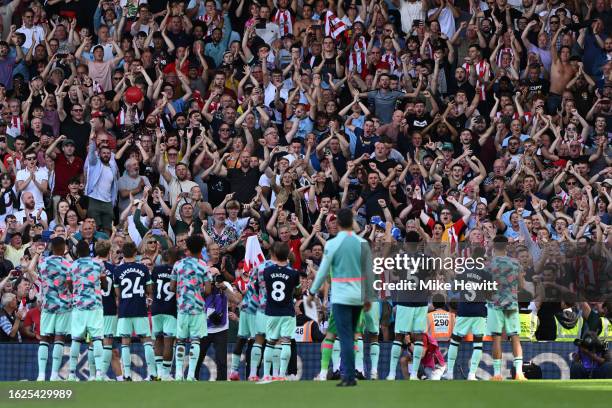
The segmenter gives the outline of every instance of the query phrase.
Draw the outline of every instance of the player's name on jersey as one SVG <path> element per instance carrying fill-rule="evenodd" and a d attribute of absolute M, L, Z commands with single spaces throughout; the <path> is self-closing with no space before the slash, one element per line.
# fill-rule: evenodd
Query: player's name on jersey
<path fill-rule="evenodd" d="M 121 272 L 120 276 L 119 274 L 119 279 L 122 279 L 126 275 L 130 273 L 134 273 L 144 278 L 145 272 L 140 269 L 136 268 L 129 268 Z"/>
<path fill-rule="evenodd" d="M 447 282 L 439 280 L 421 280 L 417 281 L 408 279 L 404 279 L 396 282 L 385 282 L 382 280 L 377 280 L 373 281 L 373 286 L 375 290 L 396 291 L 468 291 L 493 291 L 497 290 L 497 282 L 488 280 L 480 282 L 459 281 Z"/>

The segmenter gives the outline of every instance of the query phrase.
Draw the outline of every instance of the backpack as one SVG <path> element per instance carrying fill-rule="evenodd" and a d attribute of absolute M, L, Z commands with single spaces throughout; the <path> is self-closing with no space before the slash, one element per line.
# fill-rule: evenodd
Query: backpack
<path fill-rule="evenodd" d="M 526 378 L 530 380 L 537 379 L 542 379 L 542 369 L 537 365 L 530 361 L 528 362 L 524 362 L 522 368 L 523 373 Z M 517 371 L 512 366 L 511 373 L 512 377 L 514 377 Z"/>

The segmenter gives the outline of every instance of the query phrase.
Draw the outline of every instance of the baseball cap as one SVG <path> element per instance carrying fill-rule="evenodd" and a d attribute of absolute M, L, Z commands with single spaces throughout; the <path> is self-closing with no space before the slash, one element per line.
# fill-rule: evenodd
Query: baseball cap
<path fill-rule="evenodd" d="M 554 195 L 550 200 L 551 204 L 553 201 L 560 200 L 558 201 L 563 201 L 562 198 L 558 195 Z"/>
<path fill-rule="evenodd" d="M 75 144 L 74 140 L 70 139 L 65 139 L 62 143 L 62 147 L 69 146 L 67 145 L 71 145 L 75 146 Z"/>
<path fill-rule="evenodd" d="M 99 45 L 94 46 L 92 50 L 92 52 L 94 52 L 99 48 L 103 50 L 104 50 L 103 46 L 98 44 Z"/>
<path fill-rule="evenodd" d="M 607 184 L 612 187 L 612 178 L 607 178 L 609 179 L 605 179 L 602 183 L 603 184 Z"/>

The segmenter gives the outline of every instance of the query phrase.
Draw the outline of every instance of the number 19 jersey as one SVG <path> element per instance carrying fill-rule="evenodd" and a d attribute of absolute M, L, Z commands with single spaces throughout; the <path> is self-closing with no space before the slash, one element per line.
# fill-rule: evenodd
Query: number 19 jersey
<path fill-rule="evenodd" d="M 264 269 L 263 276 L 267 294 L 267 301 L 265 311 L 266 316 L 295 316 L 293 296 L 295 290 L 300 284 L 299 272 L 288 266 L 283 266 L 272 264 Z"/>
<path fill-rule="evenodd" d="M 152 280 L 154 285 L 153 300 L 151 308 L 151 315 L 158 315 L 162 314 L 167 315 L 176 316 L 177 312 L 177 308 L 175 292 L 170 289 L 171 284 L 172 266 L 164 264 L 162 265 L 155 266 L 152 272 Z"/>

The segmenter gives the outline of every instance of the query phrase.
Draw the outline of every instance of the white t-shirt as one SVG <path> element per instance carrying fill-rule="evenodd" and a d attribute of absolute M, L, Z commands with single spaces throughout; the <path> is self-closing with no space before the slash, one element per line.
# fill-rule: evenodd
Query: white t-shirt
<path fill-rule="evenodd" d="M 268 22 L 264 29 L 256 29 L 256 34 L 264 40 L 266 44 L 271 45 L 275 40 L 280 38 L 280 31 L 279 27 L 276 23 Z"/>
<path fill-rule="evenodd" d="M 438 17 L 438 21 L 440 25 L 441 32 L 449 38 L 453 36 L 456 30 L 455 25 L 455 20 L 453 14 L 449 8 L 445 7 L 441 12 Z M 439 8 L 435 8 L 428 11 L 428 16 L 434 15 Z"/>
<path fill-rule="evenodd" d="M 276 88 L 271 81 L 265 89 L 264 94 L 264 104 L 269 107 L 271 103 L 275 100 L 276 92 Z M 288 90 L 283 86 L 280 91 L 280 96 L 279 94 L 280 99 L 287 101 L 288 99 Z"/>
<path fill-rule="evenodd" d="M 35 202 L 35 207 L 36 209 L 44 207 L 43 194 L 33 181 L 30 181 L 22 192 L 29 192 L 33 194 Z M 37 182 L 40 183 L 44 181 L 48 181 L 48 170 L 45 168 L 38 168 L 35 172 L 35 177 Z M 19 181 L 24 181 L 30 177 L 30 172 L 26 169 L 22 169 L 17 172 L 15 185 Z"/>
<path fill-rule="evenodd" d="M 265 174 L 260 175 L 259 184 L 262 187 L 271 187 L 271 181 L 269 177 Z M 272 189 L 270 201 L 269 202 L 270 208 L 274 208 L 276 198 L 276 194 Z M 280 175 L 276 175 L 276 184 L 280 186 L 280 179 L 281 181 Z M 263 204 L 260 210 L 264 210 Z"/>
<path fill-rule="evenodd" d="M 16 218 L 17 222 L 23 224 L 26 219 L 26 214 L 25 210 L 21 210 L 13 214 L 17 217 Z M 45 211 L 42 211 L 40 215 L 41 219 L 46 222 L 47 222 L 47 215 Z M 30 212 L 30 215 L 35 218 L 36 218 L 37 214 L 37 210 Z"/>
<path fill-rule="evenodd" d="M 21 33 L 25 34 L 25 42 L 21 47 L 25 49 L 24 53 L 28 50 L 33 46 L 35 46 L 45 39 L 45 35 L 43 27 L 38 25 L 36 25 L 29 28 L 23 26 L 15 31 Z M 34 33 L 34 42 L 32 42 L 32 36 Z"/>
<path fill-rule="evenodd" d="M 412 27 L 413 20 L 425 20 L 425 16 L 422 7 L 422 1 L 419 0 L 414 2 L 404 1 L 401 2 L 399 11 L 401 15 L 402 31 L 410 35 Z"/>
<path fill-rule="evenodd" d="M 236 229 L 236 230 L 239 236 L 248 224 L 250 217 L 246 217 L 240 218 L 240 217 L 233 221 L 228 218 L 226 218 L 225 224 Z"/>

